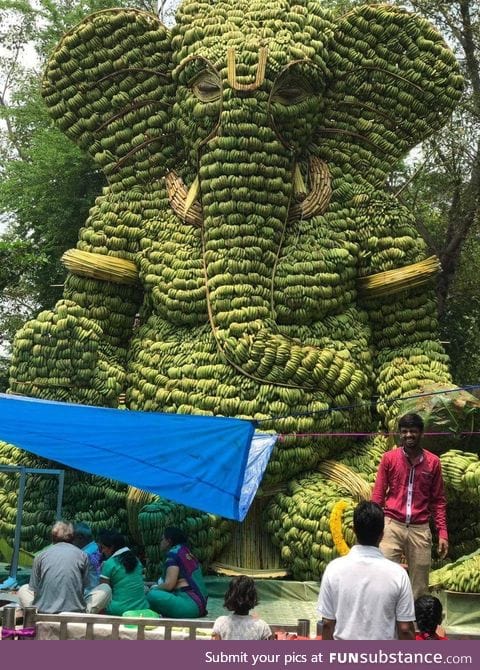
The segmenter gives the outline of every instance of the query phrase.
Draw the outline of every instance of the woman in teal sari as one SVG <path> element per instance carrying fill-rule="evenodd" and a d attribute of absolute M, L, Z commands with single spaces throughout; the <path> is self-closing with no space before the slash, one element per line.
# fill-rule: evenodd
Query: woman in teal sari
<path fill-rule="evenodd" d="M 207 615 L 206 607 L 208 595 L 204 582 L 200 564 L 187 545 L 187 537 L 180 529 L 173 527 L 166 527 L 160 545 L 160 549 L 167 552 L 163 581 L 151 587 L 147 594 L 147 598 L 150 608 L 163 616 L 171 618 L 197 618 Z"/>
<path fill-rule="evenodd" d="M 112 596 L 105 610 L 106 614 L 121 616 L 125 611 L 146 609 L 148 605 L 145 596 L 142 564 L 134 554 L 126 545 L 124 536 L 115 530 L 100 530 L 98 537 L 98 543 L 101 550 L 106 559 L 101 565 L 100 584 L 94 591 L 105 590 Z"/>

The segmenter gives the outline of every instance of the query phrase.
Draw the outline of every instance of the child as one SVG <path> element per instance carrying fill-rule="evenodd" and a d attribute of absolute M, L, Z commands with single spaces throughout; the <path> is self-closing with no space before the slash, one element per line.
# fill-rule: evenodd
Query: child
<path fill-rule="evenodd" d="M 443 610 L 441 602 L 437 597 L 429 595 L 424 595 L 416 599 L 415 604 L 415 614 L 418 631 L 416 634 L 416 640 L 445 640 L 447 638 L 437 633 L 437 627 L 441 624 L 443 617 Z"/>
<path fill-rule="evenodd" d="M 212 638 L 216 640 L 257 640 L 274 639 L 271 629 L 266 622 L 261 619 L 255 618 L 249 614 L 250 610 L 259 603 L 255 584 L 252 578 L 245 576 L 240 576 L 232 579 L 225 595 L 224 606 L 233 614 L 218 617 L 215 622 L 213 628 Z"/>

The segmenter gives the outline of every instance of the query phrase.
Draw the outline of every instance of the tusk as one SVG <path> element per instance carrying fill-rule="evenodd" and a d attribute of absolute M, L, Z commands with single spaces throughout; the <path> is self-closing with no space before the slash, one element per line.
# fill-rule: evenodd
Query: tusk
<path fill-rule="evenodd" d="M 297 163 L 294 170 L 293 183 L 294 194 L 295 198 L 299 201 L 303 201 L 307 195 L 307 190 L 303 176 L 298 163 Z"/>
<path fill-rule="evenodd" d="M 170 171 L 165 177 L 167 193 L 171 207 L 176 214 L 186 223 L 199 227 L 203 224 L 202 208 L 200 202 L 194 199 L 197 197 L 199 188 L 199 181 L 197 177 L 188 191 L 182 179 L 174 171 Z"/>
<path fill-rule="evenodd" d="M 310 190 L 308 194 L 302 202 L 292 204 L 289 211 L 288 220 L 292 221 L 300 219 L 309 219 L 316 215 L 323 214 L 329 205 L 332 192 L 331 183 L 331 177 L 327 163 L 316 157 L 311 157 L 309 161 L 310 185 Z"/>
<path fill-rule="evenodd" d="M 184 216 L 186 216 L 194 203 L 197 199 L 199 194 L 199 180 L 197 176 L 193 182 L 189 190 L 188 191 L 184 205 Z"/>

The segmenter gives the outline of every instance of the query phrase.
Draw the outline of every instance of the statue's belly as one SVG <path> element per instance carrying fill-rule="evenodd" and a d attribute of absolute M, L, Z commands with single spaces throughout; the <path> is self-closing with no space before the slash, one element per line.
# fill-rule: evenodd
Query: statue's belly
<path fill-rule="evenodd" d="M 368 329 L 358 314 L 347 313 L 338 321 L 332 320 L 324 325 L 317 324 L 311 328 L 281 326 L 281 334 L 297 338 L 305 343 L 324 347 L 330 346 L 343 353 L 355 366 L 351 390 L 342 397 L 331 397 L 326 393 L 281 385 L 263 384 L 241 373 L 227 362 L 219 350 L 209 325 L 195 328 L 181 328 L 154 315 L 141 327 L 132 343 L 128 372 L 127 404 L 131 409 L 177 413 L 218 415 L 257 419 L 259 430 L 272 430 L 290 436 L 278 442 L 268 472 L 275 479 L 286 479 L 299 472 L 312 468 L 321 459 L 335 454 L 344 449 L 347 443 L 344 439 L 318 435 L 318 433 L 347 432 L 366 425 L 369 421 L 369 407 L 361 402 L 370 397 L 371 365 L 368 349 Z M 346 333 L 355 318 L 357 323 L 356 342 L 333 341 L 330 335 Z M 291 437 L 294 432 L 302 436 Z"/>

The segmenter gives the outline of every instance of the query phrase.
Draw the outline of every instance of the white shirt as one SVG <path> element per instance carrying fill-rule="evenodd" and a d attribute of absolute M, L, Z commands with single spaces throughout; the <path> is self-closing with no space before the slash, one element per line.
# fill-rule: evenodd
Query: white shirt
<path fill-rule="evenodd" d="M 267 623 L 261 619 L 255 618 L 250 615 L 243 615 L 231 614 L 227 616 L 221 616 L 216 619 L 213 628 L 213 632 L 218 634 L 222 640 L 262 640 L 269 639 L 272 634 L 271 630 Z"/>
<path fill-rule="evenodd" d="M 413 594 L 406 570 L 396 563 L 385 558 L 377 546 L 355 545 L 347 555 L 336 559 L 328 564 L 322 578 L 317 608 L 319 617 L 336 621 L 333 637 L 340 640 L 383 640 L 398 639 L 396 622 L 410 622 L 415 620 Z"/>

